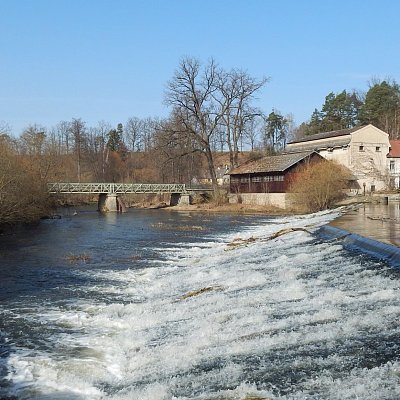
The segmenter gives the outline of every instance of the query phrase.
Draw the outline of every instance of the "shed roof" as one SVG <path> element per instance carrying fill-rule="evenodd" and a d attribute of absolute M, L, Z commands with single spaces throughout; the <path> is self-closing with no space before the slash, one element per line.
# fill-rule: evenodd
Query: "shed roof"
<path fill-rule="evenodd" d="M 357 127 L 344 129 L 326 132 L 319 133 L 311 135 L 306 136 L 306 137 L 289 142 L 288 144 L 303 142 L 306 142 L 316 140 L 331 138 L 334 138 L 340 136 L 344 136 L 349 135 L 354 132 L 364 127 L 365 126 L 359 126 Z"/>
<path fill-rule="evenodd" d="M 306 152 L 297 152 L 287 153 L 279 155 L 273 156 L 267 156 L 257 160 L 249 161 L 234 169 L 229 173 L 230 175 L 243 174 L 253 173 L 272 172 L 284 172 L 289 168 L 294 165 L 313 154 L 315 154 L 319 157 L 318 153 L 308 151 Z"/>
<path fill-rule="evenodd" d="M 400 158 L 400 140 L 390 140 L 390 150 L 388 156 L 388 157 L 399 158 Z"/>

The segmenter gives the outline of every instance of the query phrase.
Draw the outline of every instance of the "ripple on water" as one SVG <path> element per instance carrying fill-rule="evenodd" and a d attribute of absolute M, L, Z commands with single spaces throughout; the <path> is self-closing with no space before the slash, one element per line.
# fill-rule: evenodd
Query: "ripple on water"
<path fill-rule="evenodd" d="M 382 264 L 344 250 L 340 244 L 321 243 L 305 232 L 293 232 L 269 242 L 255 242 L 228 252 L 226 244 L 237 237 L 266 237 L 284 227 L 312 225 L 316 228 L 333 218 L 335 214 L 321 213 L 307 217 L 275 218 L 274 223 L 242 224 L 222 224 L 218 217 L 204 222 L 213 233 L 204 238 L 199 229 L 191 236 L 170 236 L 167 231 L 148 228 L 160 212 L 139 221 L 128 218 L 114 221 L 107 229 L 108 234 L 118 227 L 118 242 L 102 250 L 101 261 L 73 267 L 70 281 L 62 289 L 57 285 L 24 297 L 9 300 L 1 315 L 3 337 L 0 370 L 6 377 L 0 387 L 0 395 L 27 399 L 141 399 L 145 400 L 196 399 L 355 399 L 400 399 L 400 372 L 399 365 L 400 339 L 398 293 L 398 276 Z M 86 226 L 85 249 L 100 251 L 95 235 Z M 59 232 L 56 223 L 52 235 L 62 243 L 67 225 Z M 141 254 L 141 261 L 132 265 L 125 262 L 131 253 Z M 134 222 L 144 227 L 137 239 L 131 233 Z M 168 215 L 168 225 L 176 223 Z M 195 220 L 195 226 L 201 226 L 202 220 Z"/>

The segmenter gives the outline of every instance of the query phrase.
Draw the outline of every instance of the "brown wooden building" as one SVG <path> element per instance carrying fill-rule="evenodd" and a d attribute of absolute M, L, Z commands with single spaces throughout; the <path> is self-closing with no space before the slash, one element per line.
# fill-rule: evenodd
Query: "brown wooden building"
<path fill-rule="evenodd" d="M 304 152 L 288 153 L 275 156 L 267 156 L 254 161 L 249 161 L 232 170 L 229 174 L 230 176 L 230 193 L 286 193 L 296 171 L 303 165 L 311 161 L 323 160 L 324 158 L 314 151 L 308 152 Z"/>

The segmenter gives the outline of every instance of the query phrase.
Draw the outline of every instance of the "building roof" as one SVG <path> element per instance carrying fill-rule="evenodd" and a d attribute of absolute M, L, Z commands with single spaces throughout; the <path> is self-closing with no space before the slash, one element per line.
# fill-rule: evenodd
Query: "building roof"
<path fill-rule="evenodd" d="M 390 150 L 388 155 L 387 156 L 387 157 L 400 158 L 400 140 L 390 140 Z"/>
<path fill-rule="evenodd" d="M 316 140 L 331 138 L 335 138 L 339 136 L 344 136 L 349 135 L 354 132 L 364 127 L 365 126 L 358 126 L 358 127 L 343 129 L 334 131 L 324 132 L 306 136 L 306 137 L 289 142 L 288 144 L 292 144 L 302 142 L 306 142 Z"/>
<path fill-rule="evenodd" d="M 329 141 L 325 141 L 321 143 L 309 142 L 296 142 L 294 147 L 294 151 L 300 151 L 304 152 L 309 151 L 314 151 L 338 147 L 346 146 L 350 143 L 351 137 L 349 136 L 342 136 L 344 137 L 335 140 Z M 289 142 L 287 149 L 288 153 L 292 150 Z"/>
<path fill-rule="evenodd" d="M 318 154 L 314 152 L 306 151 L 308 152 L 299 152 L 287 153 L 279 155 L 273 156 L 267 156 L 257 160 L 247 162 L 232 170 L 228 175 L 243 174 L 255 173 L 270 172 L 284 172 L 289 168 L 294 165 L 313 154 Z"/>

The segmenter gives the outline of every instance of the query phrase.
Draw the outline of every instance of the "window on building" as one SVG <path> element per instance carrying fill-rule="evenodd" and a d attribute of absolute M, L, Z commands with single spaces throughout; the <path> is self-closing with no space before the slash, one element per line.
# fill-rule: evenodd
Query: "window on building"
<path fill-rule="evenodd" d="M 240 179 L 236 177 L 231 177 L 230 180 L 231 183 L 239 183 L 240 181 Z"/>
<path fill-rule="evenodd" d="M 364 146 L 362 145 L 359 146 L 359 151 L 362 152 L 364 151 Z"/>
<path fill-rule="evenodd" d="M 395 161 L 393 160 L 391 160 L 389 166 L 389 170 L 393 172 L 395 169 Z"/>
<path fill-rule="evenodd" d="M 376 146 L 376 152 L 380 152 L 381 150 L 379 146 Z"/>
<path fill-rule="evenodd" d="M 273 181 L 273 176 L 264 176 L 263 180 L 265 181 L 263 182 L 269 182 Z"/>
<path fill-rule="evenodd" d="M 249 178 L 247 177 L 244 177 L 240 178 L 240 180 L 241 183 L 245 183 L 249 182 Z"/>
<path fill-rule="evenodd" d="M 282 175 L 276 175 L 278 176 L 274 176 L 274 181 L 282 181 L 284 180 L 284 176 Z"/>
<path fill-rule="evenodd" d="M 259 176 L 255 176 L 257 177 L 253 177 L 251 178 L 252 182 L 261 182 L 262 180 L 263 179 Z"/>

